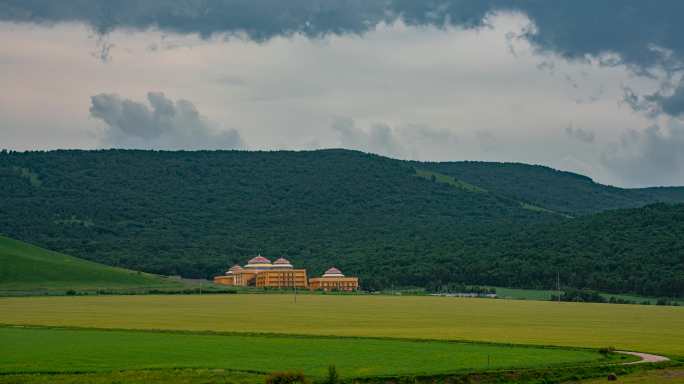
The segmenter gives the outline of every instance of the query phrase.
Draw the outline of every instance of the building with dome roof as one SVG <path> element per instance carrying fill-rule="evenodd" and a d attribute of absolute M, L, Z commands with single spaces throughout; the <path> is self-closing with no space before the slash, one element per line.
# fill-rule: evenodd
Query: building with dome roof
<path fill-rule="evenodd" d="M 242 266 L 235 265 L 226 271 L 224 275 L 214 277 L 214 282 L 218 284 L 225 285 L 235 285 L 235 274 L 243 270 Z"/>
<path fill-rule="evenodd" d="M 312 290 L 337 291 L 354 291 L 359 288 L 358 279 L 357 277 L 346 277 L 338 268 L 330 267 L 321 277 L 315 278 L 311 278 L 309 281 L 309 288 Z"/>
<path fill-rule="evenodd" d="M 286 259 L 281 257 L 274 262 L 273 263 L 273 268 L 275 269 L 279 269 L 284 268 L 293 269 L 293 267 L 291 263 Z"/>
<path fill-rule="evenodd" d="M 248 261 L 247 265 L 245 265 L 244 269 L 262 270 L 269 269 L 273 266 L 270 260 L 260 255 L 258 255 Z"/>
<path fill-rule="evenodd" d="M 259 255 L 250 259 L 244 267 L 237 265 L 233 266 L 223 275 L 214 277 L 214 283 L 231 286 L 247 286 L 275 288 L 309 288 L 313 290 L 336 291 L 353 291 L 359 288 L 358 277 L 347 277 L 337 268 L 331 267 L 320 277 L 308 279 L 306 269 L 295 269 L 289 260 L 281 257 L 273 262 L 263 256 Z"/>
<path fill-rule="evenodd" d="M 224 276 L 215 276 L 213 281 L 217 284 L 235 286 L 248 286 L 278 288 L 308 288 L 308 282 L 307 275 L 305 269 L 295 269 L 291 263 L 285 258 L 279 258 L 273 263 L 268 259 L 259 255 L 248 261 L 244 268 L 237 265 L 229 269 Z"/>

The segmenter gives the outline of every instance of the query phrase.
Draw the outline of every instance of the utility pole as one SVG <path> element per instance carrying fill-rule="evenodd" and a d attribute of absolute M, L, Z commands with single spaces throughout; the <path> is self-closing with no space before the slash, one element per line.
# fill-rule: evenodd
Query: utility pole
<path fill-rule="evenodd" d="M 294 287 L 294 302 L 296 305 L 297 301 L 297 276 L 296 272 L 293 272 L 292 275 L 292 279 Z"/>
<path fill-rule="evenodd" d="M 560 287 L 559 270 L 557 273 L 557 299 L 559 303 L 561 300 L 560 294 L 561 295 L 560 291 Z"/>

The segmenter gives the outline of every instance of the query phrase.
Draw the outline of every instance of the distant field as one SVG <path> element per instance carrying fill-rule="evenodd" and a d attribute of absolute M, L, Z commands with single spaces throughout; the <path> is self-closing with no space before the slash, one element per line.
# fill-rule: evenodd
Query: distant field
<path fill-rule="evenodd" d="M 172 368 L 220 368 L 243 371 L 268 372 L 296 369 L 312 376 L 324 377 L 329 364 L 335 364 L 342 375 L 348 377 L 415 374 L 448 373 L 466 370 L 480 371 L 485 369 L 542 367 L 602 360 L 602 356 L 596 351 L 504 346 L 489 344 L 461 343 L 436 341 L 424 342 L 383 339 L 219 335 L 124 331 L 0 328 L 1 349 L 6 353 L 0 353 L 0 372 L 54 372 L 130 370 Z"/>
<path fill-rule="evenodd" d="M 295 304 L 291 295 L 152 296 L 0 298 L 0 323 L 139 329 L 199 330 L 318 335 L 387 337 L 484 341 L 507 343 L 588 347 L 613 346 L 624 349 L 684 356 L 684 308 L 629 305 L 601 304 L 429 297 L 301 295 Z"/>
<path fill-rule="evenodd" d="M 511 299 L 540 300 L 550 300 L 553 295 L 557 295 L 557 291 L 553 290 L 544 290 L 522 289 L 499 287 L 495 287 L 498 298 Z M 657 302 L 658 298 L 624 294 L 600 293 L 607 300 L 612 297 L 633 301 L 640 304 L 645 301 L 649 302 L 650 304 L 654 304 Z M 681 299 L 675 299 L 667 298 L 670 300 L 678 302 L 680 305 L 684 303 Z"/>
<path fill-rule="evenodd" d="M 108 289 L 134 288 L 138 287 L 153 288 L 166 288 L 183 286 L 178 282 L 170 281 L 160 276 L 107 266 L 41 248 L 19 241 L 0 236 L 0 291 L 31 291 L 42 290 L 53 291 L 57 290 Z"/>
<path fill-rule="evenodd" d="M 517 289 L 513 288 L 495 287 L 496 289 L 497 297 L 507 299 L 515 299 L 538 300 L 550 300 L 552 295 L 558 294 L 555 292 L 557 291 L 547 290 Z"/>
<path fill-rule="evenodd" d="M 260 374 L 237 372 L 220 369 L 160 369 L 139 371 L 133 370 L 70 374 L 6 374 L 0 375 L 0 384 L 123 384 L 167 384 L 171 383 L 192 384 L 264 384 L 264 375 Z"/>

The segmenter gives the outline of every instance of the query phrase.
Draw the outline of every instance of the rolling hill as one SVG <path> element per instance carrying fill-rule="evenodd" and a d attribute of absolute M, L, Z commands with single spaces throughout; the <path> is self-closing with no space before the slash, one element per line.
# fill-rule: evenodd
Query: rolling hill
<path fill-rule="evenodd" d="M 178 286 L 179 283 L 171 282 L 162 277 L 104 265 L 55 252 L 44 249 L 19 241 L 0 236 L 0 291 L 12 291 L 104 289 L 167 287 Z"/>
<path fill-rule="evenodd" d="M 464 162 L 416 163 L 416 166 L 446 175 L 479 187 L 490 192 L 505 196 L 554 211 L 574 216 L 595 213 L 610 209 L 633 208 L 658 202 L 684 202 L 684 187 L 663 187 L 624 189 L 600 184 L 585 176 L 574 173 L 556 170 L 545 166 L 514 163 L 499 163 L 466 161 Z"/>
<path fill-rule="evenodd" d="M 364 287 L 374 289 L 393 285 L 422 286 L 451 282 L 545 289 L 554 285 L 558 258 L 545 256 L 554 234 L 569 244 L 552 249 L 566 261 L 561 272 L 570 286 L 604 288 L 608 291 L 676 295 L 667 286 L 649 286 L 648 293 L 640 288 L 647 280 L 673 270 L 670 258 L 643 263 L 644 273 L 634 274 L 633 268 L 597 269 L 594 278 L 587 277 L 592 265 L 602 265 L 609 242 L 605 236 L 590 236 L 563 226 L 595 221 L 620 238 L 619 228 L 592 213 L 608 209 L 642 206 L 656 201 L 677 202 L 682 189 L 621 189 L 597 184 L 585 177 L 535 166 L 473 163 L 416 163 L 345 150 L 252 152 L 236 151 L 157 152 L 153 151 L 108 150 L 92 151 L 0 152 L 0 233 L 65 253 L 110 265 L 154 273 L 190 277 L 211 277 L 259 252 L 270 257 L 284 256 L 316 275 L 332 264 L 361 277 Z M 638 247 L 649 242 L 630 232 L 609 257 L 613 262 L 642 257 L 637 253 L 623 253 L 619 247 Z M 571 239 L 573 235 L 592 239 L 592 245 Z M 615 211 L 617 221 L 629 211 Z M 587 252 L 586 246 L 604 253 Z"/>
<path fill-rule="evenodd" d="M 486 264 L 475 260 L 464 268 L 463 275 L 474 280 L 512 287 L 519 286 L 540 287 L 560 273 L 561 283 L 568 286 L 611 292 L 634 292 L 639 294 L 684 297 L 684 204 L 671 204 L 659 203 L 640 208 L 613 210 L 577 218 L 553 225 L 534 225 L 522 227 L 515 231 L 497 233 L 497 238 L 488 245 L 472 250 L 476 254 L 485 255 Z"/>

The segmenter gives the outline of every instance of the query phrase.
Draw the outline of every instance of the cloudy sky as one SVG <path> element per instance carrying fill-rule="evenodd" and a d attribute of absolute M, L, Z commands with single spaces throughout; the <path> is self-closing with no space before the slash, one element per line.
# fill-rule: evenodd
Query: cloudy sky
<path fill-rule="evenodd" d="M 403 159 L 509 161 L 542 164 L 587 175 L 599 182 L 621 186 L 684 185 L 684 22 L 684 1 L 577 0 L 536 1 L 498 0 L 237 0 L 229 1 L 207 0 L 0 0 L 0 148 L 19 150 L 67 148 L 242 149 L 246 150 L 352 148 Z"/>

